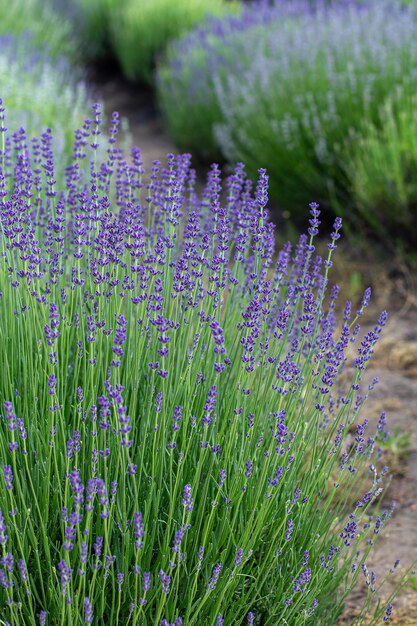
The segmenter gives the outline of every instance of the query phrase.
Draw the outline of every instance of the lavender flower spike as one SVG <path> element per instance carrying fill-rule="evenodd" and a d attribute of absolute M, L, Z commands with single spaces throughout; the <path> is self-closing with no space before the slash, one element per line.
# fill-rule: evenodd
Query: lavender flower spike
<path fill-rule="evenodd" d="M 190 484 L 188 484 L 184 486 L 183 497 L 182 502 L 186 510 L 187 511 L 192 512 L 194 503 L 192 497 L 192 489 Z"/>
<path fill-rule="evenodd" d="M 85 596 L 84 605 L 84 620 L 86 624 L 92 624 L 93 620 L 93 612 L 91 603 L 89 598 Z"/>
<path fill-rule="evenodd" d="M 2 512 L 0 508 L 0 544 L 6 544 L 7 540 L 8 540 L 8 536 L 6 533 L 7 530 L 6 525 L 4 521 L 4 517 Z"/>
<path fill-rule="evenodd" d="M 221 563 L 217 563 L 214 568 L 212 574 L 211 578 L 208 584 L 208 588 L 212 591 L 214 590 L 216 586 L 221 572 L 223 568 L 223 566 Z"/>

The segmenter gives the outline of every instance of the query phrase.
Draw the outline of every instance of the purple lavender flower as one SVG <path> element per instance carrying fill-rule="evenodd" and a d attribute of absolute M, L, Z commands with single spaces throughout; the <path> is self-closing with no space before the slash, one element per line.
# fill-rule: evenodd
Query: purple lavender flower
<path fill-rule="evenodd" d="M 102 511 L 101 509 L 100 515 L 103 519 L 107 519 L 109 516 L 109 509 L 108 511 L 109 503 L 109 499 L 107 493 L 107 488 L 102 478 L 96 478 L 95 481 L 96 487 L 96 491 L 99 501 L 99 502 L 102 507 Z"/>
<path fill-rule="evenodd" d="M 393 573 L 400 563 L 401 562 L 400 559 L 397 559 L 394 564 L 392 568 L 390 569 L 390 573 Z"/>
<path fill-rule="evenodd" d="M 392 616 L 393 606 L 391 603 L 389 603 L 386 610 L 384 618 L 384 622 L 388 622 Z"/>
<path fill-rule="evenodd" d="M 350 520 L 345 526 L 340 536 L 344 541 L 345 545 L 347 546 L 351 545 L 351 541 L 355 539 L 357 531 L 357 523 L 354 515 L 352 514 L 349 516 Z"/>
<path fill-rule="evenodd" d="M 28 573 L 26 564 L 24 560 L 23 559 L 19 559 L 18 564 L 18 566 L 20 574 L 21 579 L 23 582 L 27 582 L 28 580 Z"/>
<path fill-rule="evenodd" d="M 305 593 L 306 589 L 307 586 L 311 579 L 311 568 L 308 568 L 303 571 L 295 581 L 293 587 L 294 594 L 295 593 Z"/>
<path fill-rule="evenodd" d="M 203 558 L 204 558 L 204 547 L 202 546 L 200 546 L 198 552 L 198 557 L 197 570 L 201 570 Z"/>
<path fill-rule="evenodd" d="M 253 463 L 251 459 L 248 459 L 248 460 L 245 465 L 246 470 L 245 471 L 245 475 L 248 479 L 252 476 L 253 464 Z"/>
<path fill-rule="evenodd" d="M 204 413 L 203 422 L 207 427 L 212 421 L 212 414 L 215 408 L 216 403 L 217 391 L 217 386 L 213 385 L 209 391 L 208 394 L 206 403 L 204 407 Z"/>
<path fill-rule="evenodd" d="M 184 486 L 184 487 L 182 503 L 187 511 L 191 512 L 193 509 L 192 489 L 190 484 L 188 484 Z"/>
<path fill-rule="evenodd" d="M 143 548 L 144 544 L 143 539 L 145 533 L 142 515 L 140 512 L 134 512 L 134 522 L 133 526 L 135 539 L 135 549 L 137 550 Z"/>
<path fill-rule="evenodd" d="M 216 586 L 221 572 L 223 568 L 223 566 L 221 563 L 217 563 L 214 568 L 212 574 L 212 575 L 208 584 L 208 589 L 212 591 L 214 590 Z"/>
<path fill-rule="evenodd" d="M 6 489 L 10 491 L 11 490 L 13 489 L 13 474 L 11 466 L 7 465 L 5 465 L 3 469 L 3 472 Z"/>
<path fill-rule="evenodd" d="M 310 225 L 308 232 L 312 238 L 319 233 L 318 227 L 320 226 L 320 221 L 317 219 L 320 215 L 319 205 L 315 202 L 309 203 L 311 217 L 309 221 Z"/>
<path fill-rule="evenodd" d="M 69 551 L 73 549 L 74 545 L 74 541 L 76 537 L 76 530 L 75 525 L 71 524 L 65 527 L 65 541 L 63 545 L 64 550 Z"/>
<path fill-rule="evenodd" d="M 235 566 L 237 566 L 241 565 L 242 559 L 244 552 L 242 548 L 239 548 L 237 551 L 234 563 Z"/>
<path fill-rule="evenodd" d="M 4 521 L 4 517 L 2 512 L 0 508 L 0 544 L 6 544 L 7 540 L 8 540 L 8 536 L 6 533 L 7 530 L 6 525 Z"/>
<path fill-rule="evenodd" d="M 169 594 L 170 590 L 171 579 L 169 575 L 165 573 L 163 569 L 160 569 L 159 574 L 159 578 L 162 585 L 162 589 L 165 594 Z"/>
<path fill-rule="evenodd" d="M 173 422 L 172 429 L 177 432 L 180 428 L 180 424 L 182 417 L 182 407 L 180 406 L 176 406 L 174 410 Z"/>
<path fill-rule="evenodd" d="M 176 553 L 180 552 L 181 544 L 187 531 L 191 528 L 191 524 L 183 524 L 180 528 L 175 534 L 174 543 L 172 547 L 172 552 Z"/>
<path fill-rule="evenodd" d="M 219 473 L 219 485 L 222 486 L 223 486 L 225 482 L 227 477 L 227 473 L 225 469 L 221 469 Z"/>
<path fill-rule="evenodd" d="M 68 594 L 69 585 L 71 580 L 71 575 L 73 571 L 67 563 L 62 559 L 58 564 L 58 569 L 60 574 L 62 595 L 64 596 Z"/>
<path fill-rule="evenodd" d="M 84 620 L 86 624 L 92 624 L 93 620 L 93 611 L 91 603 L 89 598 L 85 596 L 84 603 Z"/>
<path fill-rule="evenodd" d="M 145 595 L 149 590 L 151 585 L 151 577 L 149 572 L 143 572 L 142 590 Z M 146 597 L 141 597 L 140 596 L 139 601 L 140 606 L 144 606 L 148 603 Z"/>
<path fill-rule="evenodd" d="M 93 546 L 95 555 L 97 559 L 99 559 L 101 555 L 104 541 L 103 537 L 99 536 L 100 537 L 97 537 L 96 541 Z"/>
<path fill-rule="evenodd" d="M 83 564 L 87 563 L 88 553 L 88 545 L 84 540 L 82 543 L 81 541 L 80 554 L 80 562 Z"/>
<path fill-rule="evenodd" d="M 20 438 L 24 440 L 27 439 L 27 433 L 26 429 L 24 425 L 23 419 L 19 418 L 17 418 L 16 421 L 18 427 L 19 433 Z"/>
<path fill-rule="evenodd" d="M 74 471 L 70 473 L 69 478 L 70 483 L 73 494 L 75 506 L 78 507 L 83 503 L 84 499 L 84 486 L 81 480 L 80 472 L 78 470 L 74 470 Z"/>
<path fill-rule="evenodd" d="M 49 377 L 48 382 L 48 392 L 50 395 L 54 395 L 55 393 L 57 382 L 56 378 L 52 373 Z"/>
<path fill-rule="evenodd" d="M 0 563 L 4 568 L 4 572 L 6 572 L 12 574 L 14 570 L 14 558 L 12 554 L 10 553 L 6 553 L 4 557 L 0 559 Z"/>
<path fill-rule="evenodd" d="M 310 616 L 314 613 L 314 612 L 319 604 L 317 599 L 314 599 L 307 613 L 309 617 Z"/>
<path fill-rule="evenodd" d="M 289 519 L 287 522 L 285 538 L 287 542 L 288 541 L 291 539 L 293 533 L 294 527 L 294 523 L 292 519 Z"/>
<path fill-rule="evenodd" d="M 13 406 L 11 402 L 7 401 L 5 402 L 4 403 L 4 407 L 6 414 L 5 416 L 7 421 L 7 426 L 10 431 L 16 430 L 17 426 L 16 419 L 16 415 L 14 412 Z"/>
<path fill-rule="evenodd" d="M 283 601 L 308 615 L 316 608 L 308 540 L 298 536 L 304 504 L 314 498 L 312 478 L 305 483 L 303 473 L 292 476 L 304 442 L 294 434 L 296 414 L 290 409 L 302 398 L 303 420 L 315 422 L 330 465 L 338 466 L 340 454 L 347 477 L 368 460 L 375 442 L 366 435 L 367 420 L 357 426 L 350 447 L 343 447 L 350 422 L 350 403 L 354 419 L 362 403 L 358 388 L 340 394 L 336 384 L 354 331 L 350 326 L 351 307 L 345 307 L 345 322 L 338 333 L 335 313 L 338 288 L 326 296 L 327 268 L 307 237 L 301 237 L 297 247 L 285 246 L 272 273 L 274 231 L 266 209 L 268 177 L 263 169 L 254 192 L 240 164 L 227 185 L 228 198 L 221 195 L 220 168 L 214 165 L 200 201 L 193 191 L 195 173 L 189 169 L 189 157 L 169 157 L 166 168 L 156 164 L 146 184 L 136 150 L 127 161 L 113 143 L 103 164 L 80 155 L 98 141 L 93 119 L 77 135 L 76 160 L 65 173 L 67 186 L 55 193 L 50 132 L 31 153 L 21 132 L 0 153 L 0 209 L 10 284 L 18 278 L 13 294 L 16 321 L 36 313 L 42 321 L 33 324 L 35 345 L 45 361 L 47 373 L 31 386 L 16 375 L 16 403 L 25 413 L 17 419 L 12 402 L 4 403 L 5 450 L 21 450 L 11 458 L 18 464 L 24 450 L 39 461 L 43 445 L 51 460 L 51 487 L 61 494 L 62 555 L 57 560 L 58 586 L 65 604 L 81 605 L 81 622 L 93 623 L 91 579 L 100 579 L 118 591 L 123 615 L 152 613 L 158 595 L 179 597 L 188 584 L 206 585 L 206 608 L 221 625 L 223 600 L 210 608 L 223 579 L 237 585 L 252 552 L 234 527 L 224 533 L 217 559 L 207 522 L 220 530 L 225 520 L 245 522 L 245 510 L 257 534 L 270 532 L 260 528 L 256 510 L 285 502 L 283 538 L 293 546 L 295 568 Z M 366 488 L 339 538 L 330 535 L 326 551 L 319 555 L 318 570 L 330 580 L 342 548 L 330 542 L 351 545 L 358 537 L 360 517 L 379 492 L 382 475 L 371 467 L 372 486 Z M 28 592 L 33 560 L 14 562 L 4 517 L 0 510 L 1 585 L 11 598 L 13 584 Z M 35 437 L 29 447 L 23 421 L 31 420 L 27 393 L 42 407 L 51 396 L 47 442 Z M 384 315 L 362 341 L 352 380 L 357 387 L 385 321 Z M 4 495 L 13 502 L 18 478 L 11 465 L 3 465 Z M 393 512 L 387 511 L 368 521 L 369 535 L 378 533 Z M 165 510 L 171 486 L 182 489 L 169 520 Z M 314 237 L 319 226 L 318 205 L 311 205 L 310 236 Z M 381 440 L 386 427 L 382 416 L 374 439 Z M 277 553 L 281 566 L 286 548 L 265 553 L 265 559 Z M 330 246 L 336 246 L 340 224 L 336 220 Z M 251 612 L 241 618 L 251 624 L 261 618 Z M 130 560 L 121 572 L 120 549 Z M 156 581 L 147 570 L 158 560 Z M 18 523 L 18 506 L 7 514 Z M 29 311 L 20 307 L 19 288 Z M 170 621 L 176 615 L 167 599 Z M 111 607 L 106 602 L 104 620 Z"/>

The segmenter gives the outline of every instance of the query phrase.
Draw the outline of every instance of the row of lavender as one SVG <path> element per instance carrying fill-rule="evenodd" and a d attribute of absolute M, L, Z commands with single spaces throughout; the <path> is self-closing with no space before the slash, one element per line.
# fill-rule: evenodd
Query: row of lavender
<path fill-rule="evenodd" d="M 189 155 L 169 156 L 165 165 L 155 162 L 146 184 L 138 148 L 127 158 L 115 143 L 119 117 L 115 113 L 107 142 L 102 139 L 99 106 L 76 134 L 72 160 L 64 171 L 53 153 L 51 132 L 29 139 L 23 129 L 11 135 L 0 103 L 0 484 L 0 617 L 9 626 L 98 624 L 143 625 L 335 624 L 352 589 L 364 578 L 369 592 L 350 623 L 378 623 L 391 619 L 392 597 L 380 603 L 382 582 L 365 564 L 394 508 L 381 506 L 387 470 L 380 447 L 387 435 L 384 413 L 374 431 L 360 412 L 376 379 L 362 392 L 362 378 L 387 317 L 383 312 L 374 328 L 360 339 L 358 321 L 370 299 L 368 290 L 357 313 L 346 303 L 342 320 L 336 321 L 337 286 L 328 291 L 328 276 L 342 221 L 336 219 L 325 259 L 316 255 L 314 243 L 320 223 L 318 206 L 312 203 L 309 229 L 293 250 L 289 244 L 276 252 L 274 227 L 267 213 L 268 176 L 261 169 L 255 190 L 240 164 L 222 187 L 218 166 L 211 168 L 204 191 L 197 196 Z"/>
<path fill-rule="evenodd" d="M 60 5 L 76 25 L 81 38 L 80 43 L 86 57 L 91 61 L 98 62 L 115 61 L 124 75 L 131 80 L 153 84 L 153 73 L 157 60 L 164 52 L 168 42 L 181 36 L 203 21 L 208 16 L 221 16 L 227 14 L 237 14 L 240 9 L 240 0 L 234 0 L 157 0 L 73 0 L 66 2 L 59 0 L 50 0 L 56 5 Z"/>
<path fill-rule="evenodd" d="M 181 149 L 189 149 L 206 160 L 225 158 L 231 163 L 243 160 L 253 178 L 259 167 L 268 167 L 273 201 L 296 221 L 302 219 L 304 204 L 314 197 L 346 219 L 354 233 L 366 224 L 369 231 L 402 247 L 415 244 L 414 234 L 417 223 L 416 141 L 417 121 L 416 113 L 417 51 L 415 36 L 417 21 L 417 3 L 397 0 L 269 1 L 253 2 L 237 16 L 212 19 L 170 47 L 166 61 L 159 67 L 157 77 L 158 98 L 171 136 Z"/>
<path fill-rule="evenodd" d="M 73 131 L 87 107 L 85 87 L 78 85 L 73 69 L 63 59 L 56 68 L 57 54 L 73 60 L 107 60 L 113 55 L 127 78 L 156 84 L 158 100 L 173 141 L 182 150 L 192 150 L 194 157 L 206 160 L 244 161 L 253 181 L 259 167 L 268 167 L 273 203 L 296 224 L 302 222 L 303 207 L 313 197 L 345 219 L 352 233 L 364 230 L 400 249 L 413 250 L 416 222 L 417 186 L 414 174 L 417 165 L 416 114 L 417 49 L 414 34 L 417 23 L 417 3 L 403 0 L 262 0 L 246 3 L 199 0 L 172 2 L 168 0 L 122 0 L 73 0 L 67 3 L 57 0 L 17 0 L 12 6 L 5 0 L 0 0 L 0 34 L 10 33 L 8 41 L 1 41 L 0 68 L 2 95 L 10 109 L 14 128 L 23 123 L 29 132 L 41 126 L 52 126 L 61 144 L 69 146 Z M 164 51 L 168 43 L 204 20 L 202 25 Z M 30 32 L 30 43 L 22 42 Z M 58 8 L 66 19 L 56 14 Z"/>
<path fill-rule="evenodd" d="M 271 193 L 275 203 L 294 221 L 300 220 L 300 208 L 312 196 L 345 217 L 354 232 L 366 225 L 369 231 L 402 247 L 413 246 L 417 195 L 414 172 L 417 163 L 415 97 L 417 54 L 413 34 L 417 19 L 415 3 L 402 0 L 383 1 L 337 0 L 258 1 L 239 6 L 236 2 L 193 0 L 192 4 L 163 0 L 142 2 L 105 0 L 61 2 L 57 0 L 17 0 L 11 7 L 6 0 L 0 0 L 1 33 L 14 33 L 12 40 L 2 41 L 0 60 L 1 91 L 15 118 L 15 127 L 22 123 L 30 129 L 41 125 L 53 127 L 66 145 L 87 103 L 84 86 L 76 86 L 75 72 L 68 67 L 54 67 L 57 53 L 72 60 L 108 58 L 109 53 L 116 57 L 122 70 L 130 79 L 152 82 L 155 62 L 159 67 L 156 78 L 158 97 L 171 136 L 180 149 L 192 150 L 195 156 L 206 159 L 244 160 L 253 179 L 259 166 L 268 166 L 271 178 Z M 219 15 L 171 47 L 167 55 L 163 51 L 168 41 L 192 29 L 207 13 Z M 32 42 L 22 46 L 23 40 L 29 31 Z M 68 12 L 65 20 L 53 8 Z M 28 113 L 25 103 L 33 102 Z"/>

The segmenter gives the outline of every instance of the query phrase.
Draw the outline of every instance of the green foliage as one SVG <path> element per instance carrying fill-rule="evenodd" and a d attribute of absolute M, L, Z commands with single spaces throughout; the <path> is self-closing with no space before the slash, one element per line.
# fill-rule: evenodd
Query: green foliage
<path fill-rule="evenodd" d="M 401 238 L 410 243 L 415 243 L 415 235 L 417 227 L 417 98 L 411 89 L 401 88 L 383 105 L 377 123 L 366 120 L 350 146 L 350 155 L 346 160 L 346 168 L 353 200 L 363 218 L 380 237 Z"/>
<path fill-rule="evenodd" d="M 303 209 L 312 198 L 341 214 L 355 227 L 365 219 L 375 233 L 407 236 L 415 227 L 414 198 L 416 187 L 413 181 L 415 126 L 410 102 L 404 106 L 398 94 L 414 92 L 417 86 L 416 10 L 375 0 L 367 3 L 331 3 L 328 7 L 312 8 L 308 4 L 284 2 L 247 10 L 238 21 L 215 20 L 170 47 L 166 64 L 160 69 L 157 82 L 159 98 L 170 134 L 182 149 L 190 148 L 205 159 L 216 158 L 220 151 L 229 162 L 243 161 L 254 179 L 259 168 L 266 165 L 270 176 L 270 191 L 274 201 L 296 221 L 301 218 Z M 406 139 L 407 123 L 412 130 Z M 395 96 L 398 104 L 389 104 Z"/>
<path fill-rule="evenodd" d="M 406 459 L 410 452 L 411 441 L 411 437 L 409 433 L 405 432 L 398 428 L 394 429 L 396 430 L 390 432 L 384 440 L 380 444 L 381 449 L 385 452 L 384 458 L 393 473 L 397 474 L 402 474 L 404 470 L 404 464 Z"/>
<path fill-rule="evenodd" d="M 111 40 L 111 24 L 115 11 L 121 10 L 128 0 L 73 0 L 77 13 L 75 16 L 75 22 L 81 47 L 84 55 L 89 59 L 101 59 L 112 55 Z"/>
<path fill-rule="evenodd" d="M 164 61 L 159 64 L 156 79 L 158 103 L 163 114 L 168 133 L 179 149 L 192 151 L 194 155 L 206 161 L 212 161 L 221 158 L 221 151 L 214 133 L 214 128 L 223 118 L 216 88 L 221 89 L 237 58 L 243 67 L 249 65 L 254 48 L 264 39 L 266 24 L 255 24 L 246 30 L 244 38 L 240 29 L 235 31 L 233 18 L 225 18 L 225 20 L 212 22 L 213 28 L 202 26 L 191 33 L 181 41 L 173 42 L 168 48 Z"/>
<path fill-rule="evenodd" d="M 17 131 L 21 126 L 25 127 L 30 138 L 49 128 L 53 130 L 55 147 L 59 150 L 60 158 L 67 159 L 71 153 L 75 130 L 83 120 L 89 107 L 85 85 L 77 80 L 72 69 L 64 59 L 52 61 L 47 55 L 36 51 L 29 43 L 21 44 L 12 38 L 1 40 L 0 59 L 0 96 L 10 112 L 7 119 L 7 126 L 10 131 Z"/>
<path fill-rule="evenodd" d="M 417 592 L 417 575 L 414 574 L 409 577 L 409 584 L 413 591 Z"/>
<path fill-rule="evenodd" d="M 54 10 L 49 0 L 0 0 L 0 35 L 26 36 L 30 33 L 33 43 L 39 48 L 47 50 L 52 57 L 65 56 L 73 60 L 78 58 L 70 21 L 64 18 Z"/>
<path fill-rule="evenodd" d="M 219 16 L 228 13 L 236 13 L 240 9 L 237 0 L 179 0 L 175 1 L 167 0 L 73 0 L 78 13 L 75 20 L 80 37 L 80 44 L 87 58 L 97 60 L 114 57 L 119 64 L 125 76 L 134 81 L 152 82 L 155 63 L 157 59 L 163 55 L 169 42 L 187 32 L 209 15 Z"/>
<path fill-rule="evenodd" d="M 112 43 L 115 55 L 125 75 L 130 79 L 151 82 L 155 62 L 164 52 L 169 41 L 179 37 L 190 30 L 208 15 L 222 15 L 228 12 L 235 12 L 238 8 L 238 3 L 227 3 L 223 0 L 159 0 L 125 0 L 121 10 L 115 12 L 112 18 L 111 30 L 112 34 Z"/>
<path fill-rule="evenodd" d="M 349 355 L 358 337 L 358 321 L 370 299 L 368 290 L 356 314 L 347 303 L 341 324 L 334 317 L 338 290 L 325 297 L 333 252 L 339 239 L 340 220 L 336 220 L 325 260 L 314 255 L 319 213 L 313 204 L 308 236 L 302 236 L 297 247 L 284 246 L 275 267 L 274 231 L 266 208 L 268 179 L 263 170 L 254 195 L 240 165 L 222 192 L 219 167 L 213 166 L 201 197 L 196 194 L 189 155 L 169 156 L 166 167 L 154 165 L 148 186 L 137 148 L 126 159 L 114 145 L 118 116 L 114 116 L 102 163 L 96 146 L 102 142 L 100 111 L 96 105 L 92 122 L 85 125 L 66 176 L 57 166 L 56 186 L 50 182 L 55 170 L 47 136 L 40 151 L 20 140 L 10 153 L 7 133 L 0 136 L 0 413 L 0 545 L 2 552 L 0 603 L 3 620 L 14 626 L 53 625 L 104 624 L 114 626 L 206 625 L 210 626 L 335 624 L 348 594 L 363 576 L 362 569 L 394 507 L 377 516 L 386 471 L 380 466 L 376 448 L 385 434 L 385 419 L 372 436 L 360 415 L 365 399 L 360 390 L 362 378 L 386 320 L 385 312 L 362 340 L 351 363 Z M 380 624 L 386 607 L 378 603 L 379 587 L 372 578 L 356 624 L 363 623 L 368 606 L 378 604 L 368 624 Z"/>

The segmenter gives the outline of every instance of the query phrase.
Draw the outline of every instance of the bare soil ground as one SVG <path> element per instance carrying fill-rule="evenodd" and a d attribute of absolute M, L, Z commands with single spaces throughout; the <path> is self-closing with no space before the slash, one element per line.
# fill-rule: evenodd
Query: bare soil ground
<path fill-rule="evenodd" d="M 97 97 L 103 102 L 107 119 L 111 120 L 111 114 L 116 110 L 128 123 L 128 127 L 132 137 L 133 144 L 141 149 L 144 162 L 145 169 L 149 170 L 152 163 L 155 159 L 163 160 L 168 153 L 177 153 L 176 148 L 166 135 L 161 118 L 157 111 L 150 88 L 139 85 L 134 85 L 123 79 L 116 71 L 103 69 L 91 71 L 90 84 L 93 96 Z"/>
<path fill-rule="evenodd" d="M 368 566 L 374 570 L 381 579 L 398 559 L 402 560 L 399 573 L 417 559 L 417 299 L 414 284 L 417 278 L 408 272 L 407 280 L 400 280 L 401 289 L 396 285 L 390 267 L 371 268 L 371 273 L 379 272 L 377 296 L 378 308 L 386 308 L 390 313 L 390 318 L 367 374 L 369 380 L 375 376 L 381 381 L 374 389 L 364 410 L 365 416 L 376 420 L 383 409 L 387 412 L 390 429 L 409 433 L 410 437 L 407 454 L 396 463 L 395 472 L 386 497 L 397 501 L 396 511 Z M 92 92 L 104 101 L 108 118 L 114 109 L 128 119 L 134 145 L 139 146 L 142 151 L 145 167 L 149 168 L 154 159 L 163 159 L 167 153 L 177 151 L 166 134 L 149 90 L 128 84 L 116 74 L 101 72 L 92 76 Z M 391 623 L 406 626 L 417 626 L 417 575 L 412 586 L 408 584 L 401 592 L 394 602 L 395 609 Z M 352 623 L 358 601 L 366 591 L 365 583 L 349 600 L 342 623 L 347 626 Z M 346 266 L 340 272 L 346 276 Z M 392 583 L 388 581 L 388 591 Z"/>

